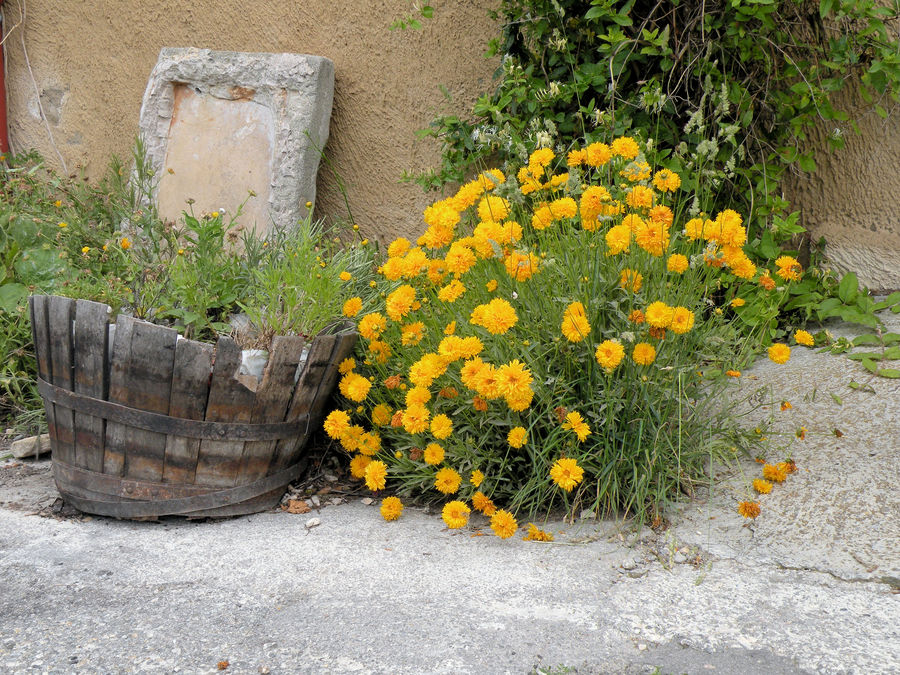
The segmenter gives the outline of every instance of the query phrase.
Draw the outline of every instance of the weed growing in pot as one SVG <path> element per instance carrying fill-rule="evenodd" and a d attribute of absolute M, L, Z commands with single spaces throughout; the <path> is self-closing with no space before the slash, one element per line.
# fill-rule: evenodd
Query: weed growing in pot
<path fill-rule="evenodd" d="M 745 253 L 747 233 L 739 213 L 727 209 L 715 214 L 690 213 L 694 195 L 683 190 L 680 176 L 666 169 L 653 169 L 635 139 L 621 136 L 607 143 L 595 142 L 558 157 L 548 148 L 536 150 L 512 176 L 491 169 L 424 211 L 427 229 L 417 242 L 395 239 L 380 270 L 382 292 L 376 303 L 358 297 L 345 313 L 357 319 L 364 351 L 342 365 L 343 408 L 329 414 L 324 430 L 352 453 L 351 471 L 374 491 L 388 488 L 420 501 L 444 501 L 444 519 L 450 528 L 465 525 L 472 508 L 492 517 L 492 529 L 504 538 L 517 528 L 513 513 L 530 515 L 556 507 L 631 514 L 645 520 L 702 477 L 711 460 L 754 442 L 716 402 L 727 369 L 734 375 L 761 342 L 768 314 L 754 326 L 736 329 L 742 293 L 754 294 L 754 303 L 776 309 L 802 270 L 795 259 L 782 255 L 770 269 L 757 267 Z M 786 361 L 790 348 L 778 343 L 773 360 Z M 722 290 L 725 276 L 730 279 L 728 297 Z"/>

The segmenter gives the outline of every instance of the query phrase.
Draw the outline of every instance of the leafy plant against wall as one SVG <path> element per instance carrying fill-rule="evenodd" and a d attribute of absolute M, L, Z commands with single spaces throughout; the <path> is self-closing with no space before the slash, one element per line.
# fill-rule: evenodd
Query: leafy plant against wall
<path fill-rule="evenodd" d="M 856 122 L 836 107 L 836 93 L 857 85 L 874 112 L 884 117 L 896 102 L 900 73 L 900 51 L 895 24 L 900 13 L 900 3 L 840 0 L 719 0 L 668 2 L 655 0 L 504 0 L 491 16 L 500 22 L 500 36 L 491 43 L 490 54 L 502 56 L 495 91 L 480 97 L 468 119 L 448 115 L 435 120 L 426 132 L 442 142 L 443 166 L 415 178 L 425 189 L 437 189 L 448 181 L 461 181 L 475 166 L 498 161 L 523 161 L 534 147 L 566 148 L 573 138 L 651 130 L 658 147 L 675 149 L 658 153 L 653 162 L 678 172 L 693 174 L 708 184 L 710 201 L 695 206 L 709 212 L 727 206 L 743 212 L 762 246 L 778 246 L 804 230 L 787 216 L 779 184 L 786 170 L 814 171 L 815 161 L 807 140 L 812 126 L 823 122 L 832 126 L 829 145 L 840 149 L 847 131 L 856 130 Z"/>

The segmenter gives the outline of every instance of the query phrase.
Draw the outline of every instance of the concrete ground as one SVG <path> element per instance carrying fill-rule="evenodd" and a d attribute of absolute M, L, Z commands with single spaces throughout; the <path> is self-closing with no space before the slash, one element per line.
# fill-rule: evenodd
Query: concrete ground
<path fill-rule="evenodd" d="M 735 513 L 760 467 L 751 460 L 737 465 L 713 489 L 672 511 L 668 530 L 632 532 L 625 524 L 609 521 L 549 522 L 555 542 L 500 541 L 479 520 L 464 531 L 446 531 L 438 515 L 409 507 L 398 522 L 384 523 L 377 506 L 356 499 L 301 515 L 278 511 L 216 522 L 127 522 L 98 517 L 44 517 L 56 496 L 46 461 L 0 464 L 0 673 L 216 672 L 220 664 L 235 673 L 751 673 L 900 673 L 900 380 L 874 378 L 848 359 L 796 347 L 787 365 L 760 362 L 740 380 L 745 392 L 763 386 L 751 424 L 773 418 L 771 460 L 791 454 L 799 470 L 761 499 L 762 514 L 751 522 Z M 807 429 L 804 441 L 795 436 L 800 427 Z"/>

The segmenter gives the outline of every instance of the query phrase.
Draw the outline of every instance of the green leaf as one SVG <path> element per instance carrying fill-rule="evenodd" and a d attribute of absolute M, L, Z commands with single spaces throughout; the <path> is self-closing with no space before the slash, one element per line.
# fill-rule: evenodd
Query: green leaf
<path fill-rule="evenodd" d="M 876 372 L 878 376 L 892 379 L 896 379 L 900 378 L 900 370 L 896 369 L 881 369 Z"/>
<path fill-rule="evenodd" d="M 842 399 L 836 394 L 831 392 L 831 396 L 837 405 L 842 405 Z"/>
<path fill-rule="evenodd" d="M 862 362 L 863 367 L 870 372 L 874 373 L 878 370 L 875 362 L 870 359 L 864 359 Z"/>
<path fill-rule="evenodd" d="M 838 295 L 841 301 L 845 304 L 850 304 L 854 302 L 858 293 L 858 279 L 855 273 L 851 272 L 844 275 L 838 287 Z"/>
<path fill-rule="evenodd" d="M 876 345 L 881 344 L 881 340 L 876 335 L 872 334 L 864 334 L 855 337 L 852 341 L 853 346 L 868 345 Z"/>
<path fill-rule="evenodd" d="M 816 171 L 816 165 L 815 161 L 812 157 L 805 155 L 801 155 L 798 159 L 798 163 L 801 169 L 807 173 L 811 173 Z"/>
<path fill-rule="evenodd" d="M 0 309 L 10 313 L 14 312 L 19 303 L 28 296 L 28 289 L 25 285 L 18 283 L 8 283 L 0 286 Z"/>

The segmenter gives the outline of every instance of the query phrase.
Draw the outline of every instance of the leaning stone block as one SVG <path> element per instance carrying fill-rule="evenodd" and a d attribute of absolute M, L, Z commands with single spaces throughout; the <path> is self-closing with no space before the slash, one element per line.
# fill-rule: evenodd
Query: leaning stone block
<path fill-rule="evenodd" d="M 328 58 L 306 55 L 228 52 L 185 48 L 164 48 L 150 77 L 141 108 L 140 128 L 149 160 L 159 179 L 156 195 L 161 217 L 176 220 L 192 198 L 194 215 L 223 209 L 232 214 L 251 191 L 257 196 L 249 198 L 238 221 L 261 232 L 292 225 L 307 215 L 306 203 L 314 201 L 320 150 L 327 142 L 334 87 L 334 65 Z"/>
<path fill-rule="evenodd" d="M 10 447 L 10 451 L 14 458 L 21 459 L 31 457 L 37 457 L 42 454 L 47 453 L 51 451 L 50 437 L 49 434 L 38 435 L 18 440 L 13 442 Z"/>

